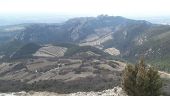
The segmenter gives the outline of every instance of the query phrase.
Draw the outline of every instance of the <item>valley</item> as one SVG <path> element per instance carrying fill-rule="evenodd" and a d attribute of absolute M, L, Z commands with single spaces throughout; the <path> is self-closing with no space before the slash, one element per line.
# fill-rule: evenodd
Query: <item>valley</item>
<path fill-rule="evenodd" d="M 121 76 L 120 75 L 125 67 L 125 64 L 119 62 L 111 59 L 107 59 L 106 57 L 101 57 L 101 54 L 98 54 L 91 51 L 87 51 L 83 52 L 77 53 L 69 57 L 51 57 L 47 56 L 43 57 L 42 56 L 38 57 L 37 56 L 31 59 L 22 59 L 14 60 L 11 62 L 3 62 L 0 67 L 1 71 L 0 72 L 0 83 L 2 86 L 0 86 L 0 91 L 5 92 L 18 91 L 22 90 L 27 91 L 35 90 L 36 91 L 49 91 L 63 93 L 67 93 L 81 91 L 94 91 L 92 90 L 98 91 L 109 88 L 112 88 L 117 86 L 120 85 Z M 21 87 L 24 85 L 26 87 Z M 3 86 L 6 86 L 5 89 Z M 40 87 L 43 86 L 45 87 Z"/>
<path fill-rule="evenodd" d="M 116 48 L 117 57 L 119 57 L 132 63 L 136 63 L 136 59 L 138 59 L 142 54 L 145 58 L 146 62 L 160 69 L 168 72 L 170 67 L 168 63 L 170 62 L 168 58 L 169 58 L 169 39 L 170 26 L 168 25 L 153 24 L 149 22 L 141 20 L 133 20 L 118 16 L 106 16 L 101 15 L 97 17 L 82 17 L 70 19 L 64 23 L 58 24 L 60 23 L 52 24 L 39 23 L 31 24 L 24 24 L 9 26 L 1 27 L 0 34 L 4 34 L 0 36 L 2 49 L 0 46 L 0 52 L 1 56 L 8 54 L 9 55 L 18 48 L 21 48 L 23 45 L 31 42 L 44 45 L 45 44 L 52 44 L 57 42 L 60 43 L 69 43 L 74 45 L 85 46 L 92 46 L 105 51 L 105 52 L 109 52 L 113 55 Z M 12 41 L 13 44 L 19 44 L 16 46 L 10 46 Z M 107 50 L 113 47 L 112 52 Z M 45 52 L 40 52 L 35 55 L 37 55 Z M 9 48 L 8 51 L 5 48 L 5 46 Z"/>
<path fill-rule="evenodd" d="M 170 25 L 153 24 L 143 20 L 133 20 L 118 16 L 109 16 L 101 15 L 96 17 L 84 17 L 74 18 L 62 23 L 38 23 L 22 24 L 6 26 L 0 26 L 0 31 L 0 92 L 12 94 L 21 94 L 17 92 L 24 91 L 25 96 L 32 94 L 54 94 L 66 96 L 72 94 L 71 96 L 80 96 L 80 94 L 98 94 L 96 95 L 103 94 L 106 92 L 112 92 L 116 90 L 122 93 L 121 89 L 122 73 L 127 64 L 136 64 L 141 56 L 143 56 L 147 66 L 152 66 L 157 69 L 160 70 L 159 73 L 164 82 L 163 87 L 163 92 L 169 95 L 169 91 L 170 87 L 169 83 L 170 75 L 169 76 L 170 68 L 169 60 L 170 54 L 169 52 L 170 46 L 169 47 Z M 119 95 L 115 93 L 115 96 L 120 96 Z M 28 93 L 32 91 L 34 93 Z M 42 92 L 47 91 L 46 93 Z"/>

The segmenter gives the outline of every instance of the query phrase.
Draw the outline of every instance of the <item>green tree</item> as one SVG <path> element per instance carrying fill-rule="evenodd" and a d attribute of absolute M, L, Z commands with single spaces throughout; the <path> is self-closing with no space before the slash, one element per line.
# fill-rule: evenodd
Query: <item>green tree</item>
<path fill-rule="evenodd" d="M 122 86 L 123 88 L 129 96 L 160 96 L 161 93 L 162 81 L 158 73 L 158 71 L 151 67 L 147 67 L 144 63 L 144 61 L 142 58 L 139 63 L 140 64 L 134 65 L 136 66 L 131 65 L 127 65 L 127 66 L 124 71 L 123 74 Z"/>

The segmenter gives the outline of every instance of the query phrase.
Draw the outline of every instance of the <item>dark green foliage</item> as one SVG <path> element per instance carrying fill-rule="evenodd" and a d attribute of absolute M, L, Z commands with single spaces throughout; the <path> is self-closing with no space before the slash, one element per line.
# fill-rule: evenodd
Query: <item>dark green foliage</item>
<path fill-rule="evenodd" d="M 79 79 L 74 81 L 63 82 L 62 80 L 50 80 L 38 81 L 31 84 L 23 82 L 17 81 L 8 81 L 0 80 L 0 92 L 12 92 L 29 91 L 47 91 L 61 93 L 70 93 L 82 91 L 100 91 L 106 89 L 112 88 L 119 85 L 118 80 L 117 80 L 110 78 L 110 79 L 99 76 L 95 76 L 97 77 L 87 77 L 86 79 L 82 78 Z"/>
<path fill-rule="evenodd" d="M 44 43 L 42 44 L 47 43 L 51 42 L 50 43 L 58 41 L 62 41 L 69 40 L 65 38 L 67 37 L 65 33 L 67 32 L 62 32 L 64 31 L 58 29 L 58 25 L 54 24 L 53 25 L 40 23 L 41 24 L 31 24 L 27 26 L 26 26 L 24 31 L 18 34 L 17 39 L 28 43 L 29 42 Z M 66 36 L 63 36 L 64 35 Z"/>
<path fill-rule="evenodd" d="M 160 70 L 166 71 L 170 72 L 170 64 L 169 66 L 170 61 L 169 58 L 170 58 L 169 54 L 170 50 L 170 37 L 169 39 L 170 33 L 170 26 L 168 25 L 162 25 L 158 26 L 152 26 L 148 31 L 147 29 L 144 33 L 146 34 L 141 34 L 141 37 L 143 37 L 143 41 L 146 36 L 147 38 L 147 40 L 143 42 L 141 43 L 143 44 L 131 46 L 130 51 L 129 53 L 123 56 L 125 58 L 131 62 L 133 62 L 133 64 L 138 57 L 142 54 L 145 54 L 146 62 L 152 65 Z"/>
<path fill-rule="evenodd" d="M 10 81 L 6 80 L 0 80 L 0 91 L 3 92 L 7 92 L 8 91 L 13 92 L 17 92 L 21 91 L 21 90 L 26 88 L 27 90 L 28 85 L 25 83 L 18 81 L 12 81 L 8 80 Z"/>
<path fill-rule="evenodd" d="M 66 56 L 64 57 L 69 57 L 76 54 L 77 53 L 85 52 L 90 51 L 95 53 L 96 54 L 103 56 L 110 57 L 110 58 L 114 56 L 111 56 L 110 54 L 103 52 L 104 51 L 97 48 L 90 46 L 80 46 L 72 43 L 68 43 L 58 42 L 57 43 L 53 43 L 54 46 L 59 46 L 68 48 L 68 49 L 64 55 Z M 86 57 L 84 54 L 84 59 Z"/>
<path fill-rule="evenodd" d="M 162 85 L 162 81 L 159 76 L 158 71 L 157 71 L 150 67 L 151 68 L 147 68 L 145 65 L 143 60 L 141 60 L 139 64 L 135 66 L 129 65 L 125 68 L 123 77 L 123 81 L 122 82 L 123 88 L 127 93 L 130 96 L 160 96 L 161 92 Z"/>
<path fill-rule="evenodd" d="M 66 51 L 65 56 L 71 56 L 77 53 L 90 51 L 95 52 L 93 53 L 98 54 L 104 56 L 110 56 L 110 55 L 106 53 L 101 50 L 91 46 L 74 46 L 70 48 Z"/>
<path fill-rule="evenodd" d="M 10 58 L 14 59 L 18 59 L 31 57 L 33 53 L 35 53 L 40 47 L 40 46 L 34 43 L 29 43 L 25 45 L 17 51 L 16 50 L 15 54 L 12 54 L 14 55 Z"/>
<path fill-rule="evenodd" d="M 4 55 L 5 54 L 7 56 L 11 55 L 11 54 L 19 49 L 24 45 L 23 42 L 16 40 L 14 40 L 5 44 L 0 45 L 0 55 Z"/>
<path fill-rule="evenodd" d="M 0 46 L 0 55 L 4 55 L 5 56 L 1 59 L 0 60 L 3 61 L 8 61 L 12 60 L 17 59 L 29 58 L 33 56 L 31 55 L 36 52 L 41 46 L 37 44 L 33 43 L 24 43 L 20 41 L 16 40 L 9 42 Z"/>
<path fill-rule="evenodd" d="M 162 91 L 163 95 L 164 96 L 170 96 L 170 90 L 169 92 L 170 88 L 170 79 L 166 78 L 163 78 L 163 89 L 162 87 L 163 93 Z"/>
<path fill-rule="evenodd" d="M 118 64 L 118 63 L 110 61 L 108 64 L 109 65 L 114 68 L 118 67 L 115 65 Z"/>

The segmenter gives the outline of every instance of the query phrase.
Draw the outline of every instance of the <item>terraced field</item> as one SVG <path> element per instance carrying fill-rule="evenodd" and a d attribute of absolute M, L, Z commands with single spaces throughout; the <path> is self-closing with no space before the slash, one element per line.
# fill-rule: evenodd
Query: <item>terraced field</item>
<path fill-rule="evenodd" d="M 115 56 L 120 55 L 120 51 L 118 49 L 114 48 L 108 48 L 104 50 L 104 52 L 109 53 L 111 55 Z"/>
<path fill-rule="evenodd" d="M 67 48 L 58 46 L 47 45 L 41 48 L 34 54 L 33 55 L 33 56 L 42 57 L 60 57 L 64 56 L 64 54 L 67 50 Z"/>

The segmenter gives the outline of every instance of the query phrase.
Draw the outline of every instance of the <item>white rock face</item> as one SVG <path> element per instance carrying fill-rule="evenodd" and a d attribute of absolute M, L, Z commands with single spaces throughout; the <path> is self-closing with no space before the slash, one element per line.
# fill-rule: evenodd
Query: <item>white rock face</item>
<path fill-rule="evenodd" d="M 5 55 L 0 55 L 0 59 L 2 59 L 4 56 Z"/>
<path fill-rule="evenodd" d="M 120 55 L 120 51 L 118 49 L 114 48 L 108 48 L 104 50 L 104 52 L 109 53 L 111 55 L 115 56 Z"/>
<path fill-rule="evenodd" d="M 4 31 L 12 32 L 13 31 L 24 30 L 25 28 L 26 27 L 16 26 L 12 26 L 14 27 L 5 28 Z"/>
<path fill-rule="evenodd" d="M 104 28 L 94 29 L 95 33 L 88 36 L 87 37 L 85 40 L 82 40 L 84 41 L 80 43 L 80 46 L 88 46 L 86 45 L 94 46 L 98 46 L 107 41 L 113 39 L 112 35 L 113 33 L 112 29 L 110 27 L 106 27 Z"/>
<path fill-rule="evenodd" d="M 112 39 L 112 36 L 111 35 L 107 35 L 102 37 L 97 37 L 91 38 L 87 41 L 80 44 L 78 45 L 83 46 L 89 46 L 87 45 L 92 46 L 96 46 L 100 45 L 105 42 Z M 98 39 L 95 39 L 96 38 Z M 93 41 L 93 39 L 94 39 L 94 40 Z M 90 40 L 92 41 L 89 41 Z"/>
<path fill-rule="evenodd" d="M 67 50 L 67 48 L 63 47 L 48 45 L 46 46 L 41 48 L 34 54 L 33 55 L 33 56 L 42 57 L 60 57 L 64 56 L 64 54 Z"/>
<path fill-rule="evenodd" d="M 165 78 L 170 79 L 170 74 L 167 73 L 162 71 L 159 71 L 160 76 L 161 78 Z"/>
<path fill-rule="evenodd" d="M 121 90 L 123 89 L 119 87 L 115 87 L 115 88 L 102 91 L 103 92 L 79 92 L 70 94 L 67 96 L 128 96 Z"/>
<path fill-rule="evenodd" d="M 102 91 L 103 92 L 80 92 L 68 94 L 60 94 L 52 92 L 27 92 L 29 93 L 24 92 L 10 93 L 0 93 L 0 96 L 129 96 L 127 95 L 126 95 L 124 91 L 123 91 L 121 87 L 115 87 L 115 88 Z"/>

